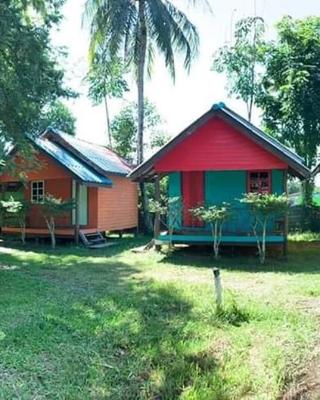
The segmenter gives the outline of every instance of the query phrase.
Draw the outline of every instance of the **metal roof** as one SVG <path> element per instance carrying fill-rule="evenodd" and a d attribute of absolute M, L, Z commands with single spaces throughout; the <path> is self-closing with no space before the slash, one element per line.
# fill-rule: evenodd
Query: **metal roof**
<path fill-rule="evenodd" d="M 48 128 L 43 136 L 49 138 L 53 142 L 57 143 L 71 152 L 71 153 L 80 158 L 85 162 L 89 163 L 92 168 L 97 169 L 98 172 L 103 173 L 112 173 L 125 176 L 133 170 L 130 167 L 121 157 L 111 150 L 104 146 L 87 142 L 76 138 L 53 128 Z"/>
<path fill-rule="evenodd" d="M 75 177 L 79 179 L 84 183 L 91 185 L 112 186 L 112 182 L 109 178 L 98 173 L 88 166 L 65 149 L 54 143 L 44 137 L 40 137 L 33 140 L 37 147 L 42 150 L 71 172 Z"/>
<path fill-rule="evenodd" d="M 235 126 L 244 134 L 252 140 L 262 146 L 282 160 L 289 166 L 290 172 L 302 179 L 307 179 L 310 175 L 310 170 L 304 164 L 302 158 L 272 137 L 268 135 L 234 112 L 226 107 L 224 103 L 213 104 L 213 107 L 179 134 L 162 147 L 161 149 L 150 158 L 136 168 L 129 174 L 129 178 L 135 181 L 151 180 L 156 174 L 154 168 L 154 164 L 165 154 L 172 149 L 187 137 L 192 134 L 201 126 L 215 116 L 224 119 Z"/>

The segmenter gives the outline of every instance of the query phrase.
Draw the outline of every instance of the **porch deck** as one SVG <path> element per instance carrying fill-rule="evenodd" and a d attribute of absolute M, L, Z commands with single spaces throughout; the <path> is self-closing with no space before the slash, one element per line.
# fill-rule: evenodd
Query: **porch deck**
<path fill-rule="evenodd" d="M 26 228 L 26 236 L 29 237 L 50 237 L 50 235 L 48 229 L 44 228 Z M 75 234 L 75 229 L 71 227 L 68 227 L 64 228 L 57 228 L 55 229 L 55 233 L 57 237 L 66 238 L 73 238 Z M 3 227 L 2 229 L 2 233 L 15 235 L 16 234 L 20 234 L 20 228 L 12 227 Z M 85 234 L 96 233 L 98 229 L 94 228 L 89 228 L 81 229 L 83 228 L 79 229 Z"/>
<path fill-rule="evenodd" d="M 174 233 L 172 236 L 172 242 L 178 244 L 212 244 L 214 239 L 211 234 L 200 234 Z M 257 239 L 255 236 L 241 235 L 223 235 L 221 241 L 221 245 L 256 245 Z M 284 244 L 286 239 L 284 235 L 270 234 L 266 236 L 266 243 L 271 244 Z M 156 244 L 161 245 L 170 242 L 170 235 L 166 232 L 162 232 L 156 240 Z M 260 241 L 263 238 L 259 237 Z"/>

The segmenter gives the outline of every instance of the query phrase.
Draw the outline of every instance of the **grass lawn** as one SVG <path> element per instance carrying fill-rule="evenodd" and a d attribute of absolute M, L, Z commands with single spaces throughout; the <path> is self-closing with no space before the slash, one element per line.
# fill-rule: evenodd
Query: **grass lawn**
<path fill-rule="evenodd" d="M 217 400 L 236 399 L 302 399 L 306 390 L 316 393 L 320 361 L 317 357 L 320 344 L 319 332 L 320 312 L 320 243 L 291 242 L 289 261 L 273 260 L 261 267 L 255 258 L 226 256 L 220 260 L 225 305 L 220 316 L 215 313 L 211 267 L 215 266 L 210 253 L 181 249 L 170 255 L 152 252 L 136 254 L 129 249 L 142 244 L 146 239 L 129 239 L 116 246 L 97 251 L 60 247 L 55 252 L 43 246 L 21 249 L 8 246 L 0 248 L 0 399 L 169 399 L 192 399 Z"/>

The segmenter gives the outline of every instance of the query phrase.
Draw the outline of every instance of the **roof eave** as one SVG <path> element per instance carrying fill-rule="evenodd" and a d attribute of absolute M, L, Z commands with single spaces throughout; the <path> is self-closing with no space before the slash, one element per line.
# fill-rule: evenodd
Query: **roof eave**
<path fill-rule="evenodd" d="M 109 179 L 110 183 L 102 183 L 85 180 L 76 174 L 72 171 L 56 158 L 53 156 L 38 144 L 34 141 L 33 140 L 33 144 L 41 153 L 41 151 L 45 153 L 46 155 L 60 166 L 64 168 L 76 181 L 80 181 L 83 184 L 87 186 L 95 186 L 112 187 L 112 181 L 110 180 Z"/>

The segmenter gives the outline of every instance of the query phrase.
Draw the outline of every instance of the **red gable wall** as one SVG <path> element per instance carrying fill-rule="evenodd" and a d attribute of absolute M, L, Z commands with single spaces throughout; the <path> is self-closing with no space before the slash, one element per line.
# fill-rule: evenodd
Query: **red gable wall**
<path fill-rule="evenodd" d="M 249 139 L 241 132 L 237 130 L 231 125 L 218 117 L 214 117 L 209 121 L 167 153 L 155 164 L 155 170 L 159 172 L 180 171 L 228 170 L 280 169 L 286 169 L 287 165 L 282 161 L 259 145 Z"/>

